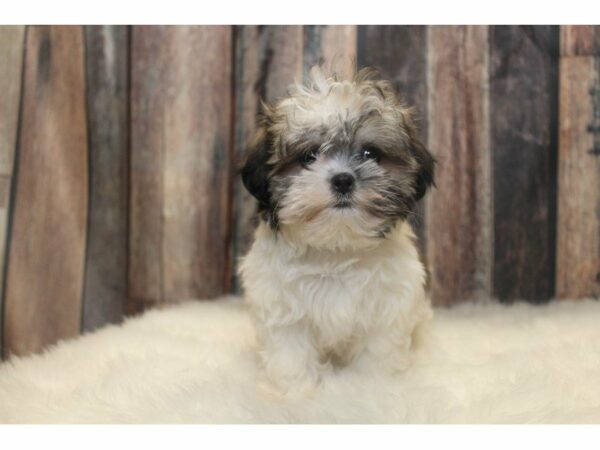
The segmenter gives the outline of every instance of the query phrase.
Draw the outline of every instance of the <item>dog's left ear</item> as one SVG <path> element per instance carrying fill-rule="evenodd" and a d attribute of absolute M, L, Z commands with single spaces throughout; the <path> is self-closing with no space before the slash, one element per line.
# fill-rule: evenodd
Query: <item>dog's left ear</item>
<path fill-rule="evenodd" d="M 247 190 L 258 200 L 260 211 L 269 210 L 270 204 L 270 197 L 268 177 L 269 173 L 269 167 L 268 163 L 269 157 L 266 128 L 262 126 L 257 131 L 246 155 L 246 158 L 240 170 L 243 183 Z"/>
<path fill-rule="evenodd" d="M 408 128 L 409 130 L 409 149 L 418 164 L 418 170 L 416 175 L 415 188 L 415 201 L 420 200 L 431 186 L 435 186 L 434 174 L 436 161 L 432 155 L 418 137 L 416 128 L 411 123 Z"/>
<path fill-rule="evenodd" d="M 414 198 L 415 202 L 419 201 L 430 187 L 435 185 L 434 177 L 435 159 L 419 139 L 417 127 L 414 122 L 413 109 L 401 107 L 401 123 L 403 127 L 408 135 L 408 141 L 409 151 L 416 161 L 418 166 L 415 183 L 415 194 Z M 387 81 L 379 80 L 375 85 L 384 100 L 393 97 L 401 104 L 400 100 L 392 85 Z"/>

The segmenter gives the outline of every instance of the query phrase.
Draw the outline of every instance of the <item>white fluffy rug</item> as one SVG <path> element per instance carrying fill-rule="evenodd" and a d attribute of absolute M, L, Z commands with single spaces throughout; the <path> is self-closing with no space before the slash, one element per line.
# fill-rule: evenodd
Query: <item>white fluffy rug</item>
<path fill-rule="evenodd" d="M 47 353 L 0 364 L 0 422 L 101 422 L 124 423 L 193 422 L 304 422 L 495 423 L 600 423 L 600 301 L 560 302 L 538 307 L 522 304 L 506 307 L 495 304 L 465 305 L 447 310 L 437 310 L 425 348 L 418 353 L 415 364 L 408 372 L 395 378 L 366 378 L 347 369 L 326 378 L 318 392 L 310 398 L 279 398 L 263 390 L 253 351 L 253 331 L 243 304 L 237 298 L 214 302 L 190 302 L 151 313 L 56 346 Z"/>

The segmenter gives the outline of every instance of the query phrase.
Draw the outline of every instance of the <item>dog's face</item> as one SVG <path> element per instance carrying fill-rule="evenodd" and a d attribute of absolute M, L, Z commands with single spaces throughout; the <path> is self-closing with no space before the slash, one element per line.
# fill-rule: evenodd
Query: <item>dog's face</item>
<path fill-rule="evenodd" d="M 397 221 L 406 219 L 433 181 L 434 159 L 420 142 L 409 110 L 400 103 L 389 83 L 375 78 L 373 72 L 361 71 L 350 81 L 338 81 L 334 78 L 326 78 L 320 68 L 311 71 L 313 82 L 310 87 L 296 86 L 288 97 L 271 106 L 264 106 L 259 129 L 242 168 L 242 176 L 245 186 L 258 201 L 262 216 L 272 227 L 305 244 L 319 248 L 362 247 L 384 237 Z"/>

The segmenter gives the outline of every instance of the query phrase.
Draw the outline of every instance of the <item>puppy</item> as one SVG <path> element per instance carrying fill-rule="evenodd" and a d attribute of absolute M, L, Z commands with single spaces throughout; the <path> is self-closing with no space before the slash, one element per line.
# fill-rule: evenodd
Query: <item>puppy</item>
<path fill-rule="evenodd" d="M 241 171 L 244 185 L 257 200 L 261 219 L 252 247 L 241 263 L 240 274 L 256 325 L 261 361 L 269 379 L 283 391 L 303 391 L 317 385 L 322 374 L 333 367 L 352 365 L 361 370 L 402 371 L 408 367 L 415 329 L 432 314 L 425 288 L 426 272 L 415 245 L 415 236 L 407 220 L 416 203 L 434 182 L 434 159 L 419 140 L 410 110 L 399 101 L 390 83 L 380 79 L 374 71 L 363 69 L 350 80 L 342 80 L 317 67 L 312 68 L 309 85 L 294 85 L 287 96 L 271 105 L 264 105 L 259 118 L 259 128 Z"/>

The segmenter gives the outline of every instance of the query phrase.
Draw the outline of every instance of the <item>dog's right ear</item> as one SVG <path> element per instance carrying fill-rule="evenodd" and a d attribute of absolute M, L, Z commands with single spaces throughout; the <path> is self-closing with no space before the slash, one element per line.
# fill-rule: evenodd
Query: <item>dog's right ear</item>
<path fill-rule="evenodd" d="M 259 210 L 268 210 L 270 203 L 269 183 L 268 179 L 270 168 L 268 163 L 269 157 L 267 131 L 265 126 L 261 126 L 257 131 L 251 143 L 242 167 L 240 171 L 244 185 L 249 192 L 259 201 Z"/>

